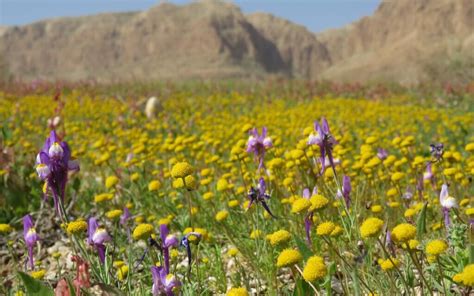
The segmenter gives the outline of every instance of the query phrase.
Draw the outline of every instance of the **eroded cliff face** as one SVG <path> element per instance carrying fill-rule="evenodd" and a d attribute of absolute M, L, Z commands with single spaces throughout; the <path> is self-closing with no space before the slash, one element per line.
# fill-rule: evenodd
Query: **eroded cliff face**
<path fill-rule="evenodd" d="M 474 48 L 474 3 L 469 0 L 392 0 L 382 2 L 374 14 L 344 28 L 315 34 L 303 27 L 272 15 L 260 13 L 245 15 L 235 5 L 217 1 L 203 1 L 181 6 L 163 3 L 143 12 L 133 13 L 107 14 L 73 18 L 61 18 L 42 21 L 25 26 L 0 28 L 0 48 L 8 73 L 23 79 L 54 79 L 79 80 L 92 78 L 101 81 L 132 80 L 181 79 L 201 78 L 210 79 L 245 78 L 263 78 L 272 74 L 289 78 L 345 80 L 349 81 L 386 80 L 402 82 L 416 82 L 427 78 L 427 65 L 437 67 L 436 62 L 454 57 L 473 60 Z"/>

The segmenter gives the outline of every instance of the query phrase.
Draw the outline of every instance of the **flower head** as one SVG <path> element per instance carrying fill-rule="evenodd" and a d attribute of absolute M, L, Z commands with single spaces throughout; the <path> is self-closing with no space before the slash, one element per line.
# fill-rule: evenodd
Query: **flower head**
<path fill-rule="evenodd" d="M 311 282 L 315 281 L 322 278 L 326 276 L 327 272 L 327 269 L 323 258 L 318 256 L 313 256 L 308 259 L 308 260 L 303 270 L 303 277 L 306 281 Z"/>
<path fill-rule="evenodd" d="M 23 231 L 25 243 L 28 250 L 28 256 L 30 267 L 30 268 L 34 268 L 34 264 L 33 251 L 34 247 L 39 239 L 39 238 L 34 227 L 34 224 L 31 216 L 26 214 L 23 218 L 23 223 L 24 231 Z"/>
<path fill-rule="evenodd" d="M 361 235 L 363 238 L 374 237 L 378 235 L 381 231 L 384 224 L 384 221 L 380 219 L 371 217 L 365 220 L 362 224 L 360 228 Z"/>
<path fill-rule="evenodd" d="M 171 172 L 171 176 L 174 178 L 185 178 L 186 176 L 191 175 L 194 171 L 193 167 L 188 163 L 186 162 L 177 162 L 172 168 Z"/>
<path fill-rule="evenodd" d="M 87 222 L 82 220 L 79 220 L 75 221 L 69 222 L 66 229 L 68 234 L 76 235 L 85 232 L 87 229 Z"/>
<path fill-rule="evenodd" d="M 298 250 L 290 249 L 284 249 L 279 255 L 277 259 L 277 267 L 287 267 L 295 264 L 302 260 L 303 258 L 301 254 Z"/>
<path fill-rule="evenodd" d="M 133 239 L 138 240 L 145 240 L 149 238 L 153 232 L 154 230 L 153 225 L 147 223 L 143 223 L 136 226 L 136 227 L 133 231 L 132 235 Z"/>
<path fill-rule="evenodd" d="M 279 230 L 269 235 L 268 238 L 270 242 L 271 245 L 274 246 L 286 243 L 287 242 L 291 239 L 291 235 L 288 231 L 284 230 Z"/>
<path fill-rule="evenodd" d="M 438 240 L 436 240 L 430 241 L 426 246 L 426 252 L 428 255 L 437 256 L 438 256 L 446 251 L 448 247 L 447 243 L 445 241 L 436 239 Z"/>
<path fill-rule="evenodd" d="M 326 157 L 327 157 L 334 172 L 335 172 L 335 168 L 334 161 L 332 154 L 333 147 L 337 144 L 337 141 L 332 137 L 327 120 L 323 117 L 321 120 L 321 126 L 316 120 L 314 123 L 314 128 L 317 134 L 310 134 L 308 140 L 307 145 L 318 145 L 320 149 L 321 157 L 320 155 L 320 160 L 322 168 L 321 171 L 323 173 L 326 167 Z"/>
<path fill-rule="evenodd" d="M 88 244 L 95 247 L 98 253 L 100 261 L 103 263 L 105 260 L 105 247 L 104 243 L 111 241 L 111 238 L 107 232 L 104 228 L 99 228 L 98 223 L 96 218 L 92 217 L 88 219 L 88 238 L 87 240 Z"/>
<path fill-rule="evenodd" d="M 273 144 L 271 138 L 267 136 L 267 128 L 263 126 L 261 135 L 259 134 L 257 128 L 252 129 L 249 133 L 250 134 L 249 138 L 247 142 L 247 147 L 246 151 L 249 153 L 254 153 L 254 154 L 258 161 L 258 168 L 260 169 L 264 167 L 264 156 L 267 149 L 273 147 Z"/>
<path fill-rule="evenodd" d="M 329 236 L 335 228 L 336 227 L 334 223 L 330 221 L 327 221 L 322 223 L 317 226 L 316 231 L 317 235 L 322 236 Z"/>
<path fill-rule="evenodd" d="M 249 203 L 247 209 L 251 207 L 254 202 L 257 203 L 261 203 L 265 210 L 270 216 L 275 217 L 268 206 L 266 202 L 270 197 L 270 196 L 266 191 L 266 185 L 264 179 L 261 177 L 259 180 L 258 188 L 251 187 L 248 193 Z"/>
<path fill-rule="evenodd" d="M 391 233 L 393 241 L 397 243 L 404 243 L 414 239 L 414 238 L 416 234 L 416 227 L 410 224 L 406 223 L 403 223 L 398 225 L 393 229 Z"/>
<path fill-rule="evenodd" d="M 151 269 L 153 283 L 152 288 L 152 295 L 156 296 L 159 295 L 166 295 L 170 296 L 175 295 L 175 292 L 181 287 L 181 283 L 173 274 L 168 274 L 165 268 L 161 267 L 153 266 Z"/>
<path fill-rule="evenodd" d="M 65 190 L 68 177 L 68 171 L 79 171 L 79 166 L 77 162 L 71 158 L 71 152 L 66 142 L 60 141 L 54 129 L 46 140 L 41 151 L 37 154 L 36 161 L 36 170 L 41 180 L 45 180 L 48 188 L 50 189 L 53 195 L 53 199 L 56 211 L 59 211 L 59 207 L 58 202 L 60 198 L 63 203 L 64 201 Z"/>
<path fill-rule="evenodd" d="M 227 292 L 226 296 L 247 296 L 249 295 L 246 289 L 247 288 L 241 287 L 234 287 L 236 288 L 232 288 Z"/>

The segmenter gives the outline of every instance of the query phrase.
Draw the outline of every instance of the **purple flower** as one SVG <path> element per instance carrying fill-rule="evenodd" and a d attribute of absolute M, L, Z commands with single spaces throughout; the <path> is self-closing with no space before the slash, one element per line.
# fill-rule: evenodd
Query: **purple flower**
<path fill-rule="evenodd" d="M 326 164 L 326 156 L 327 156 L 331 166 L 335 173 L 335 166 L 332 154 L 332 150 L 337 141 L 332 137 L 327 120 L 323 117 L 321 120 L 321 126 L 316 120 L 314 123 L 314 128 L 317 134 L 310 134 L 308 140 L 307 144 L 310 145 L 315 145 L 315 144 L 319 146 L 321 155 L 320 160 L 322 168 L 321 173 L 325 172 Z"/>
<path fill-rule="evenodd" d="M 199 239 L 201 239 L 201 234 L 197 232 L 190 232 L 183 236 L 183 237 L 181 240 L 181 241 L 180 245 L 186 248 L 188 259 L 189 270 L 191 268 L 191 264 L 192 258 L 191 248 L 189 242 L 189 238 L 190 236 L 194 236 L 198 238 Z"/>
<path fill-rule="evenodd" d="M 64 203 L 65 189 L 68 177 L 68 171 L 79 171 L 79 164 L 71 158 L 71 152 L 66 142 L 61 142 L 55 132 L 54 129 L 46 140 L 42 149 L 37 155 L 36 160 L 36 170 L 40 178 L 47 182 L 47 187 L 50 188 L 53 194 L 53 198 L 56 211 L 59 212 L 59 199 Z"/>
<path fill-rule="evenodd" d="M 449 227 L 451 223 L 449 213 L 451 208 L 455 208 L 458 206 L 457 203 L 456 199 L 453 197 L 449 196 L 448 187 L 446 184 L 443 184 L 442 187 L 440 194 L 440 204 L 442 207 L 442 211 L 446 228 L 448 228 Z"/>
<path fill-rule="evenodd" d="M 163 267 L 159 267 L 153 266 L 151 269 L 153 282 L 152 289 L 152 295 L 156 296 L 157 295 L 163 295 L 171 296 L 175 295 L 173 290 L 178 289 L 181 285 L 180 281 L 173 275 L 168 273 Z"/>
<path fill-rule="evenodd" d="M 344 198 L 347 209 L 348 208 L 350 207 L 351 201 L 350 194 L 352 189 L 349 176 L 344 175 L 343 177 L 343 181 L 342 194 Z"/>
<path fill-rule="evenodd" d="M 169 232 L 168 228 L 166 224 L 161 224 L 160 227 L 160 235 L 162 243 L 162 247 L 165 265 L 165 269 L 168 274 L 169 272 L 169 265 L 170 267 L 169 258 L 169 248 L 174 247 L 178 247 L 179 243 L 178 239 L 175 235 L 170 235 Z"/>
<path fill-rule="evenodd" d="M 87 243 L 90 245 L 95 247 L 98 253 L 100 261 L 104 264 L 105 258 L 105 247 L 104 243 L 111 241 L 111 238 L 107 232 L 104 228 L 99 228 L 96 218 L 92 217 L 88 221 L 88 236 Z"/>
<path fill-rule="evenodd" d="M 431 162 L 427 164 L 426 169 L 426 170 L 423 175 L 423 179 L 426 180 L 432 180 L 433 176 L 434 176 L 432 170 L 432 166 Z"/>
<path fill-rule="evenodd" d="M 264 157 L 266 150 L 273 146 L 271 138 L 267 136 L 267 128 L 263 126 L 261 135 L 259 134 L 257 128 L 252 129 L 249 133 L 250 135 L 247 143 L 247 147 L 246 151 L 249 153 L 253 153 L 257 159 L 259 164 L 258 169 L 264 168 L 263 160 L 264 162 Z"/>
<path fill-rule="evenodd" d="M 433 158 L 432 162 L 436 162 L 441 161 L 444 153 L 444 145 L 441 143 L 438 143 L 434 144 L 430 144 L 430 152 Z"/>
<path fill-rule="evenodd" d="M 120 224 L 124 226 L 127 225 L 127 224 L 129 220 L 132 216 L 128 208 L 124 206 L 123 213 L 120 217 Z"/>
<path fill-rule="evenodd" d="M 23 217 L 23 219 L 24 233 L 23 231 L 25 243 L 28 249 L 28 261 L 30 265 L 30 268 L 33 269 L 34 267 L 33 249 L 39 239 L 39 238 L 34 227 L 34 224 L 31 216 L 28 214 Z"/>
<path fill-rule="evenodd" d="M 379 148 L 377 153 L 377 157 L 381 160 L 383 161 L 384 160 L 388 157 L 388 154 L 386 150 L 382 148 Z"/>
<path fill-rule="evenodd" d="M 250 201 L 247 208 L 248 209 L 251 207 L 254 202 L 256 203 L 260 202 L 268 214 L 273 217 L 276 218 L 270 210 L 266 202 L 270 197 L 270 196 L 266 191 L 266 185 L 264 180 L 262 176 L 259 180 L 258 188 L 251 187 L 248 194 L 248 197 Z"/>

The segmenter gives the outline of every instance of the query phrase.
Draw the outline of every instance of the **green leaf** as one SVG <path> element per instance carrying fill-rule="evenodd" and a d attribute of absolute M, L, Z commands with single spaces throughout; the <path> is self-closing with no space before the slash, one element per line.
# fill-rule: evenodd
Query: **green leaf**
<path fill-rule="evenodd" d="M 18 272 L 18 273 L 26 288 L 27 292 L 28 295 L 39 296 L 53 296 L 54 294 L 53 290 L 50 288 L 42 284 L 40 281 L 33 278 L 29 275 L 23 272 Z"/>
<path fill-rule="evenodd" d="M 299 250 L 301 253 L 304 259 L 305 260 L 306 260 L 313 255 L 312 251 L 310 249 L 307 245 L 305 241 L 304 241 L 299 237 L 295 234 L 293 234 L 293 237 Z"/>
<path fill-rule="evenodd" d="M 422 210 L 417 219 L 417 224 L 416 222 L 417 230 L 417 235 L 418 239 L 421 239 L 424 233 L 425 235 L 426 231 L 426 217 L 427 207 L 428 203 L 425 203 Z"/>
<path fill-rule="evenodd" d="M 309 295 L 313 294 L 311 292 L 312 290 L 308 283 L 304 280 L 300 278 L 296 281 L 296 284 L 295 289 L 293 292 L 293 296 L 302 296 Z"/>
<path fill-rule="evenodd" d="M 107 295 L 114 296 L 120 296 L 125 295 L 122 291 L 115 287 L 114 286 L 101 283 L 97 284 L 99 285 L 102 291 L 107 293 Z"/>

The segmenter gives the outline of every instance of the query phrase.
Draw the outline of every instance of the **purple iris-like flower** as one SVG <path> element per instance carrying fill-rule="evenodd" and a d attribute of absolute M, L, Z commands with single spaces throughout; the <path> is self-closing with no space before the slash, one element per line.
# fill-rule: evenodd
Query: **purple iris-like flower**
<path fill-rule="evenodd" d="M 379 148 L 377 153 L 377 157 L 381 160 L 383 161 L 384 160 L 388 157 L 388 153 L 385 149 L 381 148 Z"/>
<path fill-rule="evenodd" d="M 25 243 L 27 247 L 28 251 L 28 258 L 27 262 L 29 262 L 30 268 L 33 269 L 34 267 L 34 263 L 33 250 L 36 243 L 39 239 L 39 238 L 34 227 L 34 224 L 31 216 L 26 214 L 23 218 L 24 233 L 23 231 Z"/>
<path fill-rule="evenodd" d="M 120 217 L 120 224 L 123 225 L 127 225 L 127 224 L 129 220 L 132 216 L 128 208 L 124 206 L 123 213 Z"/>
<path fill-rule="evenodd" d="M 152 295 L 156 296 L 159 295 L 164 295 L 171 296 L 175 295 L 173 290 L 181 286 L 181 282 L 173 275 L 168 273 L 165 268 L 153 266 L 151 269 L 153 282 L 152 289 Z"/>
<path fill-rule="evenodd" d="M 344 198 L 345 202 L 347 208 L 349 208 L 351 203 L 350 192 L 351 194 L 352 189 L 349 176 L 344 175 L 343 177 L 343 181 L 342 194 Z"/>
<path fill-rule="evenodd" d="M 449 213 L 452 207 L 453 208 L 458 207 L 456 199 L 453 197 L 449 196 L 448 187 L 446 184 L 443 184 L 441 189 L 440 196 L 440 204 L 442 207 L 442 211 L 444 218 L 444 222 L 447 229 L 451 224 Z"/>
<path fill-rule="evenodd" d="M 88 219 L 88 236 L 87 243 L 90 245 L 95 247 L 98 253 L 100 261 L 103 263 L 105 262 L 105 243 L 111 241 L 111 237 L 104 228 L 99 228 L 98 223 L 96 218 L 92 217 Z"/>
<path fill-rule="evenodd" d="M 258 188 L 251 187 L 248 193 L 248 197 L 250 201 L 247 208 L 248 209 L 251 207 L 254 202 L 256 203 L 260 202 L 267 213 L 271 216 L 275 218 L 277 217 L 270 211 L 270 210 L 267 203 L 266 202 L 270 197 L 270 196 L 266 191 L 266 185 L 264 180 L 262 176 L 259 180 Z"/>
<path fill-rule="evenodd" d="M 313 220 L 314 212 L 311 212 L 307 214 L 305 218 L 305 229 L 307 242 L 311 247 L 311 240 L 310 233 L 313 222 Z M 314 186 L 312 194 L 310 192 L 308 188 L 305 188 L 303 191 L 303 198 L 310 199 L 312 195 L 315 195 L 316 195 L 318 191 L 316 186 L 315 188 Z"/>
<path fill-rule="evenodd" d="M 169 265 L 170 267 L 169 258 L 169 248 L 174 247 L 178 247 L 179 245 L 179 241 L 177 237 L 173 235 L 170 235 L 169 232 L 168 228 L 166 224 L 161 224 L 160 227 L 160 235 L 162 243 L 162 246 L 161 246 L 163 253 L 165 265 L 165 269 L 168 274 L 169 272 Z"/>
<path fill-rule="evenodd" d="M 325 172 L 326 164 L 326 156 L 327 156 L 330 164 L 335 173 L 335 167 L 334 160 L 332 154 L 333 147 L 337 144 L 337 141 L 332 137 L 327 120 L 323 117 L 321 120 L 321 126 L 316 120 L 314 123 L 314 127 L 316 134 L 312 134 L 309 136 L 307 144 L 310 145 L 318 145 L 320 149 L 321 156 L 320 157 L 321 167 L 322 165 L 321 173 Z"/>
<path fill-rule="evenodd" d="M 259 164 L 258 169 L 264 168 L 264 157 L 266 150 L 273 146 L 271 138 L 267 136 L 267 128 L 263 126 L 261 135 L 259 134 L 257 128 L 252 129 L 249 133 L 250 135 L 247 143 L 247 147 L 246 151 L 249 153 L 253 153 L 257 159 Z"/>
<path fill-rule="evenodd" d="M 442 160 L 444 152 L 444 145 L 441 143 L 438 143 L 434 144 L 430 144 L 430 152 L 433 158 L 432 162 L 437 162 Z"/>
<path fill-rule="evenodd" d="M 202 236 L 201 235 L 200 233 L 196 232 L 190 232 L 183 236 L 183 237 L 181 240 L 180 245 L 186 248 L 187 255 L 188 259 L 188 263 L 189 269 L 191 268 L 191 264 L 192 258 L 191 248 L 189 242 L 189 238 L 190 236 L 194 236 L 198 238 L 200 240 Z"/>
<path fill-rule="evenodd" d="M 42 149 L 38 154 L 36 158 L 36 170 L 40 178 L 47 182 L 47 187 L 51 189 L 53 196 L 54 203 L 56 211 L 59 211 L 59 198 L 64 203 L 65 190 L 68 177 L 68 171 L 79 171 L 79 163 L 71 158 L 71 152 L 66 142 L 61 142 L 53 129 L 50 134 L 50 135 L 46 140 Z"/>
<path fill-rule="evenodd" d="M 128 222 L 132 216 L 128 208 L 124 206 L 123 213 L 120 217 L 120 222 L 119 222 L 122 226 L 126 228 L 128 239 L 129 240 L 130 240 L 131 234 L 130 228 L 128 224 Z"/>

